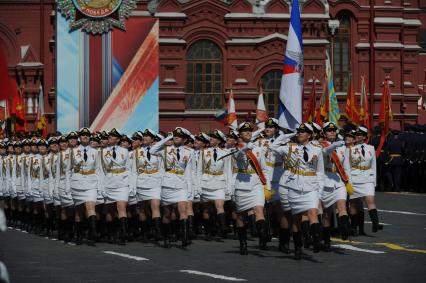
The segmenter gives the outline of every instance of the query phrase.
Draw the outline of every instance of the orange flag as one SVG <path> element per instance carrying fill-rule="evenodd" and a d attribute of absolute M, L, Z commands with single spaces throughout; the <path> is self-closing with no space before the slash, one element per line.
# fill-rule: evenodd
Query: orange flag
<path fill-rule="evenodd" d="M 316 100 L 315 79 L 315 77 L 313 77 L 312 80 L 312 87 L 308 102 L 307 107 L 304 114 L 303 121 L 306 122 L 311 122 L 314 120 L 315 116 L 315 112 L 316 106 L 315 108 Z"/>
<path fill-rule="evenodd" d="M 393 116 L 391 106 L 391 96 L 389 87 L 388 78 L 386 78 L 384 84 L 382 93 L 382 97 L 380 110 L 379 117 L 379 122 L 382 126 L 382 130 L 380 142 L 378 147 L 376 151 L 376 159 L 380 154 L 381 150 L 383 146 L 387 136 L 389 132 L 389 126 L 390 122 L 393 118 Z"/>
<path fill-rule="evenodd" d="M 350 122 L 356 125 L 359 123 L 359 117 L 357 101 L 355 93 L 353 86 L 353 82 L 351 77 L 348 79 L 350 80 L 348 90 L 346 104 L 345 110 L 345 114 L 349 122 Z"/>
<path fill-rule="evenodd" d="M 360 123 L 368 127 L 369 127 L 370 121 L 370 119 L 368 109 L 368 98 L 366 85 L 365 81 L 365 77 L 363 74 L 361 77 L 361 96 L 360 101 L 361 99 L 360 106 Z"/>

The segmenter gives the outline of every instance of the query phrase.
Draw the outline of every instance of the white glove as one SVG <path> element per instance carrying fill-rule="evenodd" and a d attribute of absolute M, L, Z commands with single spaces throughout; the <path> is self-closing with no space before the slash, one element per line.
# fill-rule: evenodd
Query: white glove
<path fill-rule="evenodd" d="M 345 145 L 345 141 L 337 141 L 332 144 L 336 146 L 336 147 L 340 147 Z"/>

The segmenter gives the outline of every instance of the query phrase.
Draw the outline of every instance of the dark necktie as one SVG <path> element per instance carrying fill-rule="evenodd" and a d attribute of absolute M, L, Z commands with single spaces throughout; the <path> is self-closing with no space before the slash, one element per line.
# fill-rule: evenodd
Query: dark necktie
<path fill-rule="evenodd" d="M 274 141 L 274 139 L 271 139 L 270 143 L 271 145 Z"/>
<path fill-rule="evenodd" d="M 363 157 L 365 157 L 365 154 L 364 145 L 361 145 L 361 152 Z"/>
<path fill-rule="evenodd" d="M 88 158 L 87 153 L 87 149 L 84 149 L 84 153 L 83 158 L 84 156 L 84 160 L 86 163 Z"/>
<path fill-rule="evenodd" d="M 115 147 L 113 147 L 113 151 L 112 155 L 113 159 L 116 159 L 116 151 Z"/>
<path fill-rule="evenodd" d="M 180 150 L 181 149 L 177 148 L 177 154 L 176 154 L 178 162 L 180 159 Z"/>
<path fill-rule="evenodd" d="M 215 163 L 217 160 L 217 151 L 215 147 L 213 153 L 214 151 L 213 156 Z"/>
<path fill-rule="evenodd" d="M 305 162 L 308 162 L 309 157 L 307 152 L 307 148 L 305 147 L 303 147 L 304 153 L 303 152 L 303 157 Z"/>
<path fill-rule="evenodd" d="M 148 161 L 150 161 L 151 155 L 149 151 L 150 151 L 150 147 L 147 147 L 147 157 Z"/>

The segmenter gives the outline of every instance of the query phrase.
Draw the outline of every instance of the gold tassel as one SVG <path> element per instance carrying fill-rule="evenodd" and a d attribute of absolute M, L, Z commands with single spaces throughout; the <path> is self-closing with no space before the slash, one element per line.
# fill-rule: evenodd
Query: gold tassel
<path fill-rule="evenodd" d="M 353 187 L 351 183 L 349 182 L 347 182 L 346 185 L 346 190 L 348 194 L 348 195 L 352 195 L 353 193 Z"/>
<path fill-rule="evenodd" d="M 268 190 L 267 185 L 264 185 L 264 193 L 266 201 L 268 201 L 272 199 L 273 193 L 273 192 Z"/>

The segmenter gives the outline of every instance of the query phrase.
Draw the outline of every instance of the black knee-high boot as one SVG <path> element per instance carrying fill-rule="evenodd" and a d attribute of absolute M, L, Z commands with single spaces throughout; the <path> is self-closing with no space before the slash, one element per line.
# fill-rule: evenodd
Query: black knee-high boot
<path fill-rule="evenodd" d="M 279 233 L 279 250 L 284 253 L 288 254 L 290 251 L 289 245 L 290 239 L 290 229 L 286 228 L 280 228 Z"/>
<path fill-rule="evenodd" d="M 303 238 L 303 244 L 305 249 L 308 249 L 309 247 L 312 243 L 312 235 L 310 235 L 309 221 L 302 221 L 301 226 L 301 231 Z"/>
<path fill-rule="evenodd" d="M 212 238 L 211 232 L 212 234 L 211 220 L 210 218 L 206 219 L 203 218 L 203 223 L 205 238 L 206 241 L 211 241 L 211 236 Z"/>
<path fill-rule="evenodd" d="M 64 242 L 68 243 L 69 241 L 70 243 L 73 237 L 73 226 L 74 222 L 72 218 L 70 217 L 65 220 L 64 238 Z"/>
<path fill-rule="evenodd" d="M 331 227 L 323 227 L 322 230 L 322 236 L 324 243 L 323 250 L 327 252 L 331 251 Z"/>
<path fill-rule="evenodd" d="M 124 245 L 126 244 L 127 230 L 127 217 L 123 217 L 119 219 L 119 240 L 118 244 L 120 245 Z"/>
<path fill-rule="evenodd" d="M 257 232 L 259 240 L 259 249 L 264 250 L 268 249 L 267 248 L 266 244 L 267 246 L 268 237 L 266 229 L 266 221 L 264 220 L 257 220 L 256 223 Z"/>
<path fill-rule="evenodd" d="M 116 237 L 114 221 L 106 221 L 106 225 L 108 237 L 108 243 L 113 244 L 116 242 Z"/>
<path fill-rule="evenodd" d="M 75 228 L 76 232 L 75 243 L 77 245 L 81 245 L 83 241 L 83 227 L 82 222 L 75 222 Z"/>
<path fill-rule="evenodd" d="M 351 234 L 353 236 L 357 236 L 358 234 L 357 227 L 358 229 L 358 214 L 351 214 L 350 217 Z"/>
<path fill-rule="evenodd" d="M 225 239 L 227 237 L 226 226 L 226 217 L 225 213 L 219 213 L 221 214 L 217 214 L 217 221 L 219 229 L 219 233 L 222 238 Z"/>
<path fill-rule="evenodd" d="M 162 239 L 161 232 L 161 218 L 159 217 L 155 217 L 157 218 L 153 218 L 153 225 L 154 237 L 155 241 L 158 241 Z"/>
<path fill-rule="evenodd" d="M 60 241 L 64 240 L 65 234 L 65 227 L 66 223 L 65 225 L 66 220 L 59 219 L 58 222 L 58 240 Z"/>
<path fill-rule="evenodd" d="M 383 229 L 383 225 L 380 224 L 379 221 L 377 209 L 371 209 L 370 211 L 369 209 L 369 214 L 372 224 L 372 232 L 376 233 L 378 230 L 382 230 Z"/>
<path fill-rule="evenodd" d="M 365 233 L 364 226 L 364 221 L 365 223 L 364 216 L 364 211 L 362 208 L 359 212 L 358 210 L 357 216 L 358 214 L 358 230 L 359 228 L 358 233 L 360 235 L 365 235 L 363 236 L 368 235 Z"/>
<path fill-rule="evenodd" d="M 171 224 L 169 223 L 163 223 L 162 226 L 163 230 L 164 246 L 166 248 L 171 248 L 170 233 L 171 235 Z"/>
<path fill-rule="evenodd" d="M 248 216 L 248 224 L 250 232 L 250 236 L 253 237 L 253 238 L 258 236 L 257 233 L 256 226 L 255 215 L 253 214 Z"/>
<path fill-rule="evenodd" d="M 187 227 L 189 235 L 189 238 L 192 240 L 196 238 L 196 236 L 194 228 L 194 217 L 193 215 L 189 215 L 187 220 L 188 227 Z"/>
<path fill-rule="evenodd" d="M 172 242 L 176 242 L 178 238 L 178 222 L 179 220 L 175 219 L 177 220 L 171 220 L 171 224 L 170 228 L 171 226 L 170 241 Z"/>
<path fill-rule="evenodd" d="M 236 228 L 240 244 L 240 255 L 248 255 L 247 244 L 247 231 L 246 227 L 238 227 Z"/>
<path fill-rule="evenodd" d="M 149 226 L 147 221 L 140 221 L 141 233 L 141 241 L 145 243 L 146 242 L 148 241 L 149 235 Z"/>
<path fill-rule="evenodd" d="M 340 226 L 339 228 L 342 240 L 347 240 L 349 236 L 350 232 L 349 223 L 349 217 L 348 215 L 344 215 L 339 217 L 339 221 L 338 221 Z"/>
<path fill-rule="evenodd" d="M 185 247 L 192 243 L 191 242 L 189 238 L 187 219 L 182 219 L 184 220 L 180 220 L 181 238 L 182 243 L 182 247 Z"/>
<path fill-rule="evenodd" d="M 294 259 L 297 260 L 301 260 L 302 256 L 302 233 L 300 232 L 293 232 L 293 237 L 295 250 L 295 254 Z"/>
<path fill-rule="evenodd" d="M 314 253 L 318 253 L 319 252 L 321 247 L 320 236 L 320 225 L 319 223 L 315 223 L 310 225 L 310 230 L 313 240 L 313 251 Z"/>
<path fill-rule="evenodd" d="M 91 215 L 88 219 L 88 226 L 89 230 L 88 239 L 88 245 L 93 246 L 94 246 L 96 241 L 97 241 L 97 220 L 95 215 Z"/>

